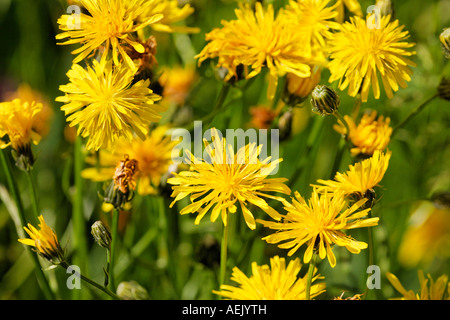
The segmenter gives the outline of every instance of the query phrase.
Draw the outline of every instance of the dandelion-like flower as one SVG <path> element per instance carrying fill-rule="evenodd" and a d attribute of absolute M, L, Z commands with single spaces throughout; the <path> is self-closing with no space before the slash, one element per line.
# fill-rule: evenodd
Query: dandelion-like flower
<path fill-rule="evenodd" d="M 339 125 L 335 125 L 334 129 L 343 135 L 348 137 L 354 147 L 351 150 L 351 155 L 356 156 L 360 155 L 367 156 L 371 156 L 377 150 L 384 151 L 388 146 L 393 129 L 389 126 L 390 122 L 390 118 L 385 118 L 382 116 L 377 116 L 377 111 L 372 111 L 369 113 L 365 113 L 357 125 L 351 117 L 344 115 L 344 119 L 349 127 L 349 134 L 343 123 L 339 119 Z"/>
<path fill-rule="evenodd" d="M 42 215 L 38 217 L 40 230 L 36 229 L 35 227 L 28 223 L 28 228 L 24 226 L 24 230 L 29 234 L 30 238 L 18 239 L 18 241 L 24 244 L 35 248 L 37 253 L 53 263 L 57 264 L 65 260 L 64 253 L 59 243 L 56 233 L 46 224 L 44 219 Z"/>
<path fill-rule="evenodd" d="M 276 220 L 280 219 L 280 214 L 266 202 L 263 197 L 280 201 L 285 201 L 283 198 L 266 193 L 269 192 L 280 192 L 284 194 L 290 194 L 290 189 L 283 183 L 288 179 L 280 178 L 267 178 L 273 171 L 282 159 L 273 160 L 269 157 L 261 161 L 258 159 L 262 146 L 256 147 L 255 142 L 242 147 L 234 154 L 231 145 L 227 145 L 225 138 L 220 138 L 215 128 L 212 132 L 212 144 L 208 144 L 205 139 L 206 151 L 211 160 L 195 158 L 190 152 L 186 151 L 189 158 L 187 160 L 190 166 L 190 171 L 181 171 L 172 178 L 168 179 L 168 183 L 173 185 L 173 192 L 171 196 L 175 198 L 171 205 L 171 207 L 178 201 L 190 195 L 191 203 L 181 210 L 179 214 L 198 213 L 194 224 L 198 224 L 208 211 L 212 209 L 210 218 L 213 223 L 221 215 L 223 223 L 227 224 L 228 213 L 234 213 L 238 210 L 236 204 L 239 203 L 245 220 L 250 229 L 256 229 L 254 216 L 247 206 L 251 204 L 261 209 Z"/>
<path fill-rule="evenodd" d="M 197 56 L 199 64 L 208 59 L 218 58 L 218 67 L 223 67 L 229 71 L 224 80 L 227 81 L 234 77 L 238 78 L 239 73 L 237 70 L 238 66 L 243 66 L 246 80 L 260 74 L 264 66 L 269 69 L 269 77 L 268 98 L 273 100 L 278 81 L 278 77 L 290 72 L 300 77 L 307 77 L 311 74 L 309 64 L 314 64 L 311 54 L 311 49 L 306 35 L 298 32 L 298 28 L 287 19 L 282 9 L 275 15 L 272 4 L 265 9 L 260 2 L 256 2 L 254 11 L 249 4 L 235 10 L 237 20 L 227 21 L 222 21 L 223 28 L 216 28 L 206 35 L 207 44 Z"/>
<path fill-rule="evenodd" d="M 338 15 L 336 8 L 340 1 L 333 5 L 330 5 L 331 0 L 290 0 L 288 5 L 286 8 L 286 16 L 294 25 L 298 26 L 298 32 L 305 34 L 307 39 L 310 39 L 311 47 L 315 54 L 316 55 L 323 55 L 322 62 L 325 62 L 326 53 L 324 49 L 333 35 L 332 30 L 337 30 L 340 28 L 340 24 L 334 21 L 333 21 Z"/>
<path fill-rule="evenodd" d="M 376 149 L 372 157 L 369 158 L 355 164 L 349 166 L 349 170 L 345 173 L 337 173 L 334 180 L 325 180 L 319 179 L 317 182 L 321 185 L 312 185 L 321 193 L 337 193 L 342 192 L 345 197 L 350 196 L 356 196 L 356 198 L 366 197 L 368 192 L 369 192 L 381 182 L 388 167 L 391 154 L 390 150 L 384 153 Z"/>
<path fill-rule="evenodd" d="M 162 98 L 155 94 L 148 88 L 150 80 L 141 80 L 132 85 L 134 72 L 124 65 L 113 66 L 112 61 L 102 62 L 93 61 L 93 67 L 89 66 L 85 69 L 75 63 L 67 74 L 70 80 L 69 84 L 60 86 L 60 90 L 67 93 L 63 96 L 59 97 L 55 100 L 66 104 L 60 108 L 66 113 L 70 126 L 78 126 L 77 134 L 83 137 L 89 137 L 86 148 L 90 150 L 111 147 L 113 143 L 121 137 L 131 140 L 135 133 L 140 139 L 145 139 L 150 123 L 159 121 L 161 117 L 160 113 L 164 108 L 154 103 Z"/>
<path fill-rule="evenodd" d="M 435 282 L 429 273 L 426 279 L 422 270 L 418 270 L 418 275 L 420 286 L 420 291 L 416 293 L 412 290 L 406 290 L 402 285 L 399 280 L 395 275 L 390 272 L 386 273 L 387 278 L 395 289 L 404 296 L 390 300 L 450 300 L 450 282 L 448 282 L 448 276 L 444 274 L 439 277 Z"/>
<path fill-rule="evenodd" d="M 136 69 L 132 60 L 125 51 L 125 47 L 133 47 L 137 52 L 142 53 L 145 51 L 144 47 L 136 40 L 132 34 L 151 24 L 163 19 L 163 15 L 159 13 L 148 17 L 144 20 L 138 21 L 138 17 L 142 15 L 152 5 L 152 1 L 138 0 L 130 0 L 126 1 L 118 0 L 82 0 L 81 5 L 88 11 L 89 15 L 81 13 L 77 22 L 72 15 L 62 15 L 58 21 L 59 27 L 63 32 L 56 36 L 56 40 L 69 39 L 59 44 L 63 45 L 76 44 L 83 45 L 71 53 L 79 55 L 72 62 L 79 63 L 91 54 L 95 54 L 100 49 L 103 51 L 101 60 L 105 60 L 111 51 L 112 57 L 115 64 L 119 66 L 119 55 L 130 69 Z"/>
<path fill-rule="evenodd" d="M 174 32 L 195 33 L 201 30 L 198 28 L 188 27 L 176 24 L 176 23 L 184 20 L 194 12 L 194 8 L 188 3 L 184 3 L 181 7 L 180 5 L 180 1 L 176 0 L 153 0 L 148 2 L 152 3 L 146 8 L 145 12 L 139 17 L 139 21 L 146 21 L 148 18 L 158 14 L 162 14 L 163 18 L 155 23 L 151 24 L 152 29 L 163 32 Z"/>
<path fill-rule="evenodd" d="M 272 244 L 277 243 L 282 243 L 277 246 L 283 249 L 290 249 L 288 253 L 289 256 L 293 255 L 302 245 L 306 244 L 306 248 L 303 259 L 306 264 L 311 261 L 314 251 L 317 251 L 321 259 L 327 257 L 331 267 L 335 267 L 336 263 L 336 259 L 332 249 L 333 244 L 344 247 L 352 253 L 357 254 L 363 249 L 368 248 L 365 242 L 357 241 L 345 233 L 345 230 L 366 227 L 377 226 L 379 218 L 365 218 L 370 210 L 370 208 L 361 210 L 362 205 L 366 202 L 366 199 L 359 200 L 349 207 L 346 200 L 342 195 L 320 194 L 314 189 L 311 197 L 308 202 L 296 191 L 294 200 L 285 206 L 287 214 L 282 216 L 282 220 L 276 222 L 270 221 L 256 220 L 266 227 L 278 231 L 263 238 L 267 242 Z"/>
<path fill-rule="evenodd" d="M 380 17 L 380 28 L 369 28 L 364 19 L 357 17 L 351 17 L 349 22 L 343 24 L 340 31 L 334 34 L 333 41 L 329 41 L 330 62 L 328 66 L 331 73 L 329 83 L 339 80 L 338 89 L 345 90 L 348 86 L 348 94 L 354 98 L 360 92 L 363 103 L 367 101 L 370 88 L 371 86 L 375 99 L 380 99 L 380 87 L 378 78 L 381 78 L 387 97 L 392 98 L 394 92 L 398 91 L 399 87 L 405 88 L 413 73 L 409 66 L 417 66 L 414 62 L 407 58 L 416 52 L 407 50 L 415 45 L 406 41 L 409 36 L 408 31 L 403 31 L 404 26 L 399 26 L 398 19 L 390 23 L 390 15 Z"/>
<path fill-rule="evenodd" d="M 33 102 L 23 102 L 19 99 L 14 99 L 13 101 L 0 103 L 0 147 L 3 149 L 10 146 L 19 153 L 24 149 L 28 148 L 31 143 L 38 144 L 41 138 L 36 129 L 36 125 L 38 120 L 38 115 L 42 108 L 42 104 Z"/>
<path fill-rule="evenodd" d="M 143 195 L 156 193 L 162 178 L 168 172 L 170 167 L 173 163 L 172 157 L 172 153 L 178 142 L 176 141 L 171 141 L 171 137 L 166 135 L 167 126 L 159 126 L 151 131 L 144 140 L 135 137 L 130 141 L 121 138 L 114 146 L 112 150 L 103 149 L 99 151 L 99 157 L 94 155 L 87 157 L 86 161 L 92 166 L 83 170 L 82 175 L 85 179 L 90 179 L 94 181 L 109 181 L 114 174 L 116 165 L 123 158 L 125 154 L 139 163 L 139 171 L 136 172 L 137 193 Z"/>
<path fill-rule="evenodd" d="M 213 291 L 213 293 L 232 300 L 305 300 L 306 296 L 305 292 L 306 286 L 306 276 L 303 278 L 297 276 L 302 266 L 299 258 L 292 260 L 286 267 L 286 259 L 275 256 L 270 259 L 270 266 L 266 265 L 258 266 L 256 262 L 252 262 L 252 276 L 248 277 L 238 268 L 234 266 L 231 279 L 239 285 L 238 287 L 229 285 L 221 285 L 221 291 Z M 311 298 L 318 296 L 325 291 L 325 283 L 319 283 L 311 286 Z M 312 282 L 322 278 L 317 273 L 317 269 L 315 269 Z"/>

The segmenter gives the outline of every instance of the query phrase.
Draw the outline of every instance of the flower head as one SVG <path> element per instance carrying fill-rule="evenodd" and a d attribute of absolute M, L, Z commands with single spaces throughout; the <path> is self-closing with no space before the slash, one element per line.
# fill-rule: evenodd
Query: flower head
<path fill-rule="evenodd" d="M 281 201 L 285 201 L 281 197 L 270 195 L 265 192 L 279 192 L 290 195 L 290 189 L 283 183 L 287 180 L 283 178 L 267 178 L 282 159 L 270 161 L 270 157 L 262 160 L 258 159 L 262 146 L 257 147 L 254 142 L 240 148 L 235 155 L 231 145 L 227 145 L 225 138 L 220 138 L 215 128 L 212 133 L 212 143 L 208 144 L 205 140 L 206 151 L 211 160 L 197 159 L 187 150 L 190 171 L 181 171 L 172 178 L 168 179 L 168 183 L 173 185 L 173 192 L 171 196 L 175 198 L 171 205 L 189 195 L 191 203 L 181 210 L 179 214 L 184 214 L 198 212 L 195 224 L 199 223 L 206 213 L 212 209 L 211 218 L 212 223 L 221 215 L 224 225 L 226 225 L 228 213 L 235 213 L 237 209 L 236 203 L 239 203 L 246 222 L 250 229 L 256 229 L 254 216 L 247 206 L 251 204 L 261 209 L 275 219 L 279 221 L 280 215 L 262 197 Z"/>
<path fill-rule="evenodd" d="M 310 199 L 307 203 L 296 191 L 293 201 L 285 206 L 287 214 L 283 216 L 281 221 L 272 222 L 270 221 L 256 220 L 266 227 L 278 231 L 263 238 L 268 243 L 282 243 L 277 246 L 283 249 L 291 249 L 288 253 L 289 256 L 293 255 L 302 245 L 306 244 L 307 248 L 304 254 L 304 263 L 310 262 L 314 251 L 317 251 L 321 259 L 327 257 L 331 267 L 335 267 L 336 263 L 336 259 L 332 249 L 332 245 L 336 245 L 345 247 L 352 253 L 358 254 L 363 249 L 367 248 L 367 244 L 356 240 L 344 233 L 345 230 L 378 225 L 379 218 L 365 218 L 370 209 L 360 210 L 366 199 L 361 199 L 349 207 L 343 195 L 319 194 L 315 188 Z"/>
<path fill-rule="evenodd" d="M 116 142 L 112 150 L 104 149 L 100 150 L 98 160 L 96 156 L 90 156 L 85 160 L 93 166 L 82 171 L 82 177 L 96 181 L 109 181 L 114 174 L 116 165 L 123 157 L 126 153 L 131 159 L 135 159 L 139 164 L 139 170 L 135 175 L 137 186 L 137 192 L 142 195 L 155 193 L 160 184 L 162 177 L 169 171 L 169 167 L 173 164 L 172 153 L 178 142 L 176 141 L 171 141 L 171 137 L 166 135 L 167 126 L 159 126 L 151 131 L 144 140 L 135 137 L 130 141 L 122 139 Z"/>
<path fill-rule="evenodd" d="M 42 103 L 29 102 L 18 99 L 14 99 L 13 101 L 0 103 L 0 139 L 0 147 L 3 149 L 10 146 L 15 150 L 19 152 L 29 146 L 31 143 L 38 144 L 41 138 L 36 129 L 37 124 L 39 120 L 38 115 L 42 109 Z"/>
<path fill-rule="evenodd" d="M 155 0 L 151 1 L 147 1 L 151 3 L 141 15 L 140 14 L 139 21 L 146 21 L 148 18 L 158 14 L 162 14 L 163 18 L 155 23 L 151 24 L 152 29 L 163 32 L 178 32 L 195 33 L 200 31 L 200 28 L 195 28 L 177 25 L 176 23 L 184 20 L 194 12 L 194 8 L 188 3 L 184 3 L 183 6 L 180 6 L 180 1 L 176 0 Z"/>
<path fill-rule="evenodd" d="M 343 135 L 348 135 L 349 138 L 354 147 L 351 150 L 351 154 L 354 156 L 362 155 L 367 156 L 371 156 L 377 150 L 384 151 L 388 146 L 392 132 L 392 128 L 389 126 L 390 122 L 390 118 L 385 118 L 382 116 L 377 117 L 377 111 L 373 111 L 363 115 L 358 124 L 350 117 L 344 114 L 344 119 L 348 124 L 350 132 L 348 133 L 343 123 L 339 120 L 339 125 L 335 125 L 334 129 Z"/>
<path fill-rule="evenodd" d="M 325 49 L 329 40 L 331 40 L 333 35 L 332 30 L 337 30 L 340 28 L 340 24 L 334 21 L 333 21 L 338 15 L 336 8 L 340 1 L 337 1 L 335 5 L 330 5 L 331 0 L 290 0 L 288 5 L 286 8 L 286 18 L 290 20 L 297 28 L 297 32 L 305 34 L 307 39 L 309 39 L 311 47 L 315 54 L 321 56 L 320 60 L 324 61 L 327 54 Z"/>
<path fill-rule="evenodd" d="M 290 73 L 286 74 L 286 80 L 285 89 L 282 96 L 283 100 L 287 105 L 292 106 L 301 106 L 301 105 L 311 93 L 318 84 L 321 78 L 321 68 L 312 68 L 313 71 L 309 77 L 299 77 L 294 74 Z"/>
<path fill-rule="evenodd" d="M 70 15 L 62 15 L 58 21 L 59 27 L 63 32 L 56 36 L 56 40 L 69 39 L 61 44 L 66 45 L 80 43 L 81 47 L 73 51 L 72 54 L 78 54 L 73 63 L 80 62 L 91 54 L 95 54 L 99 49 L 103 49 L 102 60 L 105 60 L 111 51 L 115 65 L 119 65 L 119 55 L 130 69 L 134 70 L 135 67 L 132 60 L 125 51 L 125 47 L 132 47 L 138 52 L 143 53 L 145 50 L 143 46 L 133 38 L 132 33 L 142 29 L 147 26 L 162 19 L 163 15 L 159 13 L 154 15 L 149 16 L 144 20 L 138 22 L 138 17 L 146 11 L 152 5 L 152 1 L 138 0 L 130 0 L 126 1 L 118 0 L 82 0 L 81 4 L 88 11 L 89 15 L 82 13 L 80 14 L 78 23 L 73 21 L 75 19 Z"/>
<path fill-rule="evenodd" d="M 422 270 L 418 270 L 418 275 L 420 286 L 420 290 L 417 294 L 412 290 L 406 290 L 402 285 L 397 277 L 393 274 L 389 272 L 385 274 L 390 282 L 399 293 L 403 295 L 403 296 L 399 298 L 394 298 L 390 300 L 450 300 L 450 282 L 448 282 L 448 276 L 444 274 L 445 275 L 440 276 L 435 283 L 430 274 L 427 275 L 428 279 L 424 277 L 424 274 Z"/>
<path fill-rule="evenodd" d="M 399 26 L 398 20 L 390 23 L 390 15 L 380 17 L 380 28 L 369 28 L 365 20 L 358 17 L 351 17 L 349 22 L 344 23 L 341 27 L 341 31 L 335 34 L 333 40 L 329 42 L 330 62 L 328 66 L 331 73 L 329 82 L 339 81 L 339 90 L 345 90 L 348 86 L 348 94 L 353 97 L 360 93 L 362 102 L 367 102 L 370 87 L 371 85 L 375 99 L 380 99 L 380 88 L 378 79 L 380 75 L 388 99 L 393 97 L 392 91 L 396 92 L 400 87 L 404 88 L 407 86 L 406 82 L 411 80 L 412 71 L 409 67 L 417 65 L 407 57 L 412 56 L 415 52 L 406 50 L 415 44 L 404 41 L 409 37 L 408 31 L 403 31 L 404 26 Z"/>
<path fill-rule="evenodd" d="M 237 20 L 227 21 L 222 21 L 223 28 L 216 28 L 207 34 L 205 39 L 209 42 L 197 56 L 200 65 L 206 59 L 218 58 L 218 66 L 227 69 L 228 73 L 224 80 L 229 80 L 233 77 L 238 77 L 238 67 L 243 66 L 246 80 L 260 74 L 264 66 L 269 69 L 269 79 L 268 98 L 273 99 L 278 81 L 278 77 L 290 72 L 300 77 L 308 77 L 310 73 L 310 65 L 314 62 L 311 55 L 311 49 L 306 40 L 306 35 L 298 32 L 298 28 L 287 19 L 283 10 L 279 11 L 276 16 L 272 5 L 269 5 L 266 10 L 260 3 L 256 2 L 254 11 L 249 4 L 235 10 Z"/>
<path fill-rule="evenodd" d="M 153 102 L 160 100 L 160 96 L 153 93 L 149 87 L 149 80 L 141 80 L 132 85 L 134 73 L 124 65 L 113 66 L 111 62 L 98 62 L 94 60 L 93 67 L 89 66 L 85 69 L 75 64 L 67 74 L 70 80 L 70 84 L 60 86 L 60 90 L 67 93 L 55 100 L 66 104 L 60 108 L 68 115 L 67 120 L 72 127 L 78 125 L 78 134 L 89 138 L 86 148 L 96 150 L 109 147 L 121 137 L 131 140 L 134 132 L 140 139 L 145 139 L 150 123 L 158 121 L 162 117 L 159 113 L 164 109 Z"/>
<path fill-rule="evenodd" d="M 24 230 L 29 234 L 30 238 L 18 239 L 18 241 L 26 245 L 34 247 L 39 254 L 45 258 L 53 263 L 57 263 L 61 262 L 65 260 L 63 251 L 59 243 L 56 233 L 46 224 L 44 219 L 42 215 L 38 217 L 40 230 L 38 230 L 30 224 L 28 224 L 28 228 L 24 226 Z"/>
<path fill-rule="evenodd" d="M 336 175 L 334 180 L 325 180 L 319 179 L 317 182 L 322 185 L 312 185 L 321 193 L 337 193 L 342 192 L 346 197 L 354 194 L 358 198 L 365 197 L 366 193 L 376 187 L 383 178 L 388 166 L 391 155 L 390 150 L 385 153 L 378 150 L 376 150 L 371 158 L 366 159 L 353 165 L 349 165 L 349 170 L 343 174 L 338 172 Z"/>
<path fill-rule="evenodd" d="M 285 259 L 277 256 L 270 259 L 270 266 L 266 265 L 258 266 L 256 262 L 252 262 L 252 276 L 248 277 L 237 267 L 233 268 L 231 279 L 240 285 L 237 287 L 229 285 L 222 285 L 220 291 L 212 291 L 217 295 L 234 300 L 305 300 L 306 276 L 303 278 L 298 277 L 301 267 L 300 259 L 298 258 L 289 262 L 287 266 Z M 311 285 L 311 297 L 316 297 L 325 291 L 325 283 Z M 315 268 L 312 282 L 321 278 Z"/>

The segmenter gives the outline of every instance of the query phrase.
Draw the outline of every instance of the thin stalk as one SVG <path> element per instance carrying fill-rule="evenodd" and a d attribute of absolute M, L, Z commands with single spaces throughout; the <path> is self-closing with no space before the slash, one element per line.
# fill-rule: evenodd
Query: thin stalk
<path fill-rule="evenodd" d="M 368 230 L 368 245 L 369 259 L 368 264 L 369 266 L 374 265 L 374 247 L 373 234 L 372 227 L 369 227 Z M 366 286 L 364 296 L 364 300 L 366 300 L 369 292 L 369 288 L 366 282 Z M 368 216 L 369 220 L 372 216 L 371 211 L 369 211 Z"/>
<path fill-rule="evenodd" d="M 81 172 L 83 167 L 83 161 L 84 161 L 81 148 L 82 148 L 82 137 L 77 136 L 74 147 L 74 174 L 75 192 L 73 202 L 73 217 L 72 215 L 74 230 L 74 240 L 76 248 L 76 257 L 77 259 L 76 264 L 83 270 L 87 270 L 87 247 L 86 234 L 85 221 L 83 211 L 83 180 L 81 176 Z"/>
<path fill-rule="evenodd" d="M 227 221 L 226 225 L 224 225 L 222 239 L 221 244 L 220 265 L 219 283 L 219 287 L 225 283 L 226 268 L 227 262 L 228 239 L 229 227 L 228 219 L 229 221 L 228 215 L 226 219 Z"/>
<path fill-rule="evenodd" d="M 224 101 L 225 101 L 231 87 L 231 86 L 225 83 L 224 83 L 219 93 L 216 103 L 214 107 L 214 111 L 220 110 L 223 105 Z"/>
<path fill-rule="evenodd" d="M 106 287 L 103 286 L 94 281 L 80 273 L 76 272 L 74 273 L 81 278 L 81 279 L 89 284 L 105 293 L 111 297 L 116 300 L 122 300 L 117 295 Z M 65 261 L 58 264 L 67 270 L 69 266 L 69 264 Z"/>
<path fill-rule="evenodd" d="M 39 208 L 37 192 L 37 188 L 35 180 L 31 170 L 26 170 L 26 175 L 29 183 L 32 206 L 33 211 L 36 224 L 39 221 L 38 218 L 41 213 Z"/>
<path fill-rule="evenodd" d="M 391 138 L 392 139 L 399 129 L 406 125 L 413 117 L 419 113 L 433 100 L 437 97 L 438 97 L 438 93 L 437 93 L 426 100 L 409 114 L 403 121 L 394 128 L 392 133 Z"/>
<path fill-rule="evenodd" d="M 312 258 L 310 262 L 308 271 L 307 276 L 306 288 L 305 295 L 305 299 L 307 300 L 311 300 L 310 295 L 312 280 L 316 262 L 317 256 L 317 255 L 314 251 Z"/>
<path fill-rule="evenodd" d="M 119 213 L 118 209 L 114 208 L 112 215 L 111 230 L 111 235 L 112 239 L 110 252 L 108 268 L 109 284 L 109 288 L 114 290 L 115 288 L 114 270 L 114 266 L 117 248 L 118 234 Z"/>
<path fill-rule="evenodd" d="M 23 206 L 15 179 L 13 178 L 11 166 L 10 162 L 7 158 L 3 150 L 1 150 L 0 155 L 0 161 L 7 180 L 8 185 L 13 198 L 15 202 L 22 226 L 24 226 L 27 224 L 27 220 L 25 216 L 25 212 Z M 30 252 L 32 258 L 35 265 L 35 269 L 37 278 L 45 297 L 50 300 L 54 299 L 54 295 L 51 289 L 47 279 L 42 269 L 38 256 L 34 253 Z"/>

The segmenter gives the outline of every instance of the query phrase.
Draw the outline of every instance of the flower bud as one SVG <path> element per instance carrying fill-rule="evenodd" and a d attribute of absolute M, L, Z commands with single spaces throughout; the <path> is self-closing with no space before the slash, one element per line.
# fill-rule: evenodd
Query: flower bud
<path fill-rule="evenodd" d="M 442 210 L 446 210 L 450 209 L 450 192 L 442 192 L 434 194 L 431 198 L 431 202 L 432 201 L 434 206 L 438 209 Z"/>
<path fill-rule="evenodd" d="M 438 96 L 442 99 L 446 100 L 450 100 L 450 79 L 448 78 L 443 77 L 438 87 Z"/>
<path fill-rule="evenodd" d="M 444 54 L 447 59 L 450 59 L 450 28 L 447 28 L 443 30 L 439 37 L 442 47 Z"/>
<path fill-rule="evenodd" d="M 311 72 L 311 76 L 304 78 L 299 77 L 296 75 L 289 72 L 286 76 L 286 81 L 284 90 L 282 95 L 282 99 L 285 104 L 289 106 L 296 107 L 302 107 L 304 102 L 314 88 L 319 82 L 321 77 L 321 69 L 318 68 L 317 70 Z"/>
<path fill-rule="evenodd" d="M 149 296 L 147 290 L 141 286 L 135 281 L 124 281 L 119 284 L 117 288 L 117 295 L 121 298 L 125 300 L 148 300 Z"/>
<path fill-rule="evenodd" d="M 291 108 L 290 108 L 282 114 L 279 118 L 278 123 L 278 127 L 280 134 L 280 139 L 283 140 L 287 139 L 291 134 L 292 132 L 293 112 Z"/>
<path fill-rule="evenodd" d="M 334 89 L 328 86 L 324 85 L 318 85 L 312 92 L 311 97 L 311 103 L 313 107 L 313 111 L 321 115 L 330 115 L 335 113 L 339 107 L 340 101 L 339 95 L 337 93 Z"/>
<path fill-rule="evenodd" d="M 376 0 L 375 6 L 376 5 L 380 10 L 380 14 L 383 16 L 391 15 L 391 21 L 394 20 L 395 11 L 393 5 L 392 0 Z"/>
<path fill-rule="evenodd" d="M 108 228 L 100 221 L 96 221 L 91 227 L 91 233 L 98 244 L 99 245 L 104 248 L 109 249 L 111 245 L 112 239 L 111 234 Z"/>

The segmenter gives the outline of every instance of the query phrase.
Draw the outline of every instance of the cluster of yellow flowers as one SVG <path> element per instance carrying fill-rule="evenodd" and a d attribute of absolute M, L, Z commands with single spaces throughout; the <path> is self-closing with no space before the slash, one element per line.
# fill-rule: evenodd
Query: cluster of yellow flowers
<path fill-rule="evenodd" d="M 363 17 L 358 1 L 304 0 L 289 0 L 287 5 L 277 10 L 270 4 L 265 6 L 257 0 L 254 5 L 242 4 L 235 10 L 236 20 L 222 21 L 223 26 L 206 33 L 206 45 L 196 56 L 199 65 L 207 59 L 217 59 L 217 68 L 225 68 L 224 84 L 228 85 L 234 81 L 246 81 L 268 71 L 267 99 L 273 101 L 280 78 L 286 78 L 285 103 L 297 108 L 310 94 L 317 112 L 323 115 L 335 114 L 339 121 L 333 128 L 344 138 L 354 161 L 345 173 L 336 172 L 333 180 L 319 180 L 313 185 L 309 200 L 289 187 L 286 178 L 269 178 L 270 174 L 284 159 L 260 159 L 262 145 L 250 143 L 236 151 L 213 127 L 211 144 L 205 141 L 206 154 L 211 159 L 199 159 L 187 151 L 187 170 L 177 172 L 171 167 L 173 150 L 178 143 L 166 135 L 171 125 L 158 124 L 167 108 L 160 95 L 150 88 L 155 80 L 144 75 L 156 65 L 156 43 L 150 32 L 197 32 L 197 28 L 179 27 L 174 24 L 192 14 L 193 8 L 188 4 L 180 7 L 177 0 L 81 0 L 80 28 L 69 27 L 72 15 L 62 15 L 58 22 L 61 32 L 56 38 L 63 45 L 80 45 L 71 53 L 76 55 L 67 76 L 70 83 L 59 86 L 64 95 L 56 98 L 71 127 L 76 127 L 78 137 L 87 139 L 86 148 L 90 153 L 86 161 L 92 166 L 81 172 L 84 178 L 100 181 L 114 180 L 105 198 L 118 209 L 131 200 L 130 191 L 136 189 L 140 195 L 157 194 L 163 178 L 170 174 L 166 182 L 173 187 L 171 207 L 189 201 L 180 211 L 180 215 L 196 213 L 195 224 L 199 224 L 208 212 L 212 223 L 220 217 L 224 228 L 224 254 L 221 258 L 226 260 L 226 233 L 230 215 L 240 212 L 250 230 L 256 230 L 259 225 L 273 231 L 261 239 L 288 251 L 287 256 L 293 256 L 304 246 L 303 262 L 311 265 L 307 276 L 298 277 L 302 266 L 298 257 L 289 262 L 277 255 L 270 259 L 270 266 L 253 263 L 251 267 L 253 276 L 249 278 L 235 266 L 231 278 L 239 287 L 224 284 L 222 278 L 220 289 L 214 294 L 232 299 L 312 299 L 325 292 L 325 282 L 313 283 L 325 279 L 317 273 L 317 259 L 327 259 L 333 269 L 338 263 L 333 248 L 344 247 L 352 254 L 358 254 L 369 245 L 350 236 L 346 230 L 377 227 L 380 217 L 372 217 L 372 208 L 377 202 L 377 189 L 387 171 L 392 153 L 388 148 L 393 131 L 390 119 L 371 110 L 359 116 L 361 104 L 368 100 L 371 87 L 375 100 L 381 97 L 380 78 L 388 99 L 411 79 L 413 62 L 407 58 L 414 55 L 407 30 L 389 15 L 382 15 L 378 28 L 370 28 Z M 10 146 L 23 155 L 31 142 L 38 143 L 41 135 L 37 119 L 43 107 L 41 103 L 16 100 L 0 104 L 0 148 Z M 30 225 L 25 229 L 32 239 L 20 239 L 22 243 L 35 247 L 38 253 L 55 263 L 64 260 L 64 254 L 55 234 L 40 215 L 40 231 Z M 388 278 L 404 298 L 438 299 L 445 295 L 446 277 L 441 277 L 435 284 L 419 274 L 422 287 L 421 297 L 405 290 L 395 276 L 389 273 Z M 339 116 L 339 95 L 331 88 L 313 92 L 320 81 L 323 69 L 329 71 L 329 84 L 338 81 L 337 88 L 358 99 L 353 115 Z M 177 90 L 196 79 L 193 73 L 188 73 L 186 83 L 166 73 L 162 80 L 165 92 L 172 91 L 174 103 L 182 105 L 187 89 Z M 279 113 L 270 109 L 260 125 L 267 127 Z M 345 22 L 342 14 L 344 5 L 354 14 Z M 273 220 L 256 219 L 255 215 L 260 209 Z M 119 190 L 126 196 L 116 197 Z"/>

